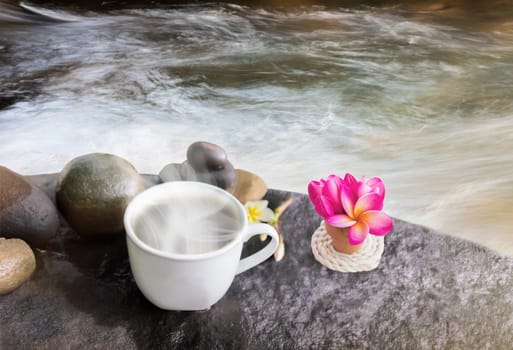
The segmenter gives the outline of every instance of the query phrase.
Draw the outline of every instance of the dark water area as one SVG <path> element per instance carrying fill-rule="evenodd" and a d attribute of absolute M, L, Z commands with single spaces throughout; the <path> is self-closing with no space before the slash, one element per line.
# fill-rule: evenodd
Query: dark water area
<path fill-rule="evenodd" d="M 141 173 L 158 173 L 166 163 L 183 161 L 188 144 L 205 139 L 225 147 L 233 165 L 260 174 L 270 187 L 305 192 L 308 181 L 336 173 L 382 177 L 387 187 L 386 211 L 395 216 L 486 245 L 513 256 L 513 1 L 280 1 L 264 0 L 247 2 L 56 1 L 0 2 L 0 164 L 23 174 L 59 172 L 72 157 L 91 152 L 113 152 L 131 161 Z"/>

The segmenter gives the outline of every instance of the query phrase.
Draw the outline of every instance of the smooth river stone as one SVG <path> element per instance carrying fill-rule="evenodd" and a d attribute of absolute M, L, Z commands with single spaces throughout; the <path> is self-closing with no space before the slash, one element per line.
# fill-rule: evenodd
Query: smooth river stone
<path fill-rule="evenodd" d="M 219 170 L 224 168 L 229 162 L 226 153 L 223 148 L 217 145 L 207 142 L 202 141 L 191 144 L 188 149 L 186 156 L 188 161 L 193 168 L 198 171 L 206 171 Z"/>
<path fill-rule="evenodd" d="M 39 246 L 43 244 L 55 235 L 60 224 L 58 211 L 53 203 L 50 199 L 42 190 L 26 181 L 22 176 L 12 171 L 5 167 L 0 166 L 0 236 L 9 238 L 13 237 L 20 238 L 24 240 L 33 246 Z"/>
<path fill-rule="evenodd" d="M 146 189 L 143 180 L 133 165 L 124 159 L 114 155 L 108 154 L 94 153 L 75 158 L 66 165 L 59 177 L 56 189 L 56 197 L 59 208 L 70 225 L 79 234 L 86 237 L 95 237 L 122 233 L 124 229 L 123 218 L 125 209 L 134 196 Z"/>
<path fill-rule="evenodd" d="M 227 191 L 234 195 L 243 205 L 248 201 L 256 201 L 262 199 L 265 195 L 268 189 L 265 183 L 261 177 L 248 171 L 243 170 L 239 169 L 235 169 L 235 174 L 236 176 L 234 184 Z"/>
<path fill-rule="evenodd" d="M 235 175 L 233 165 L 229 162 L 225 150 L 219 146 L 208 142 L 200 141 L 190 145 L 187 151 L 187 161 L 183 163 L 182 169 L 182 177 L 187 180 L 193 180 L 208 183 L 224 189 L 231 187 L 235 179 Z"/>
<path fill-rule="evenodd" d="M 35 270 L 36 266 L 35 255 L 27 243 L 20 239 L 15 238 L 11 239 L 0 238 L 0 295 L 9 293 L 17 288 L 27 280 Z"/>
<path fill-rule="evenodd" d="M 226 189 L 234 183 L 236 175 L 233 166 L 229 163 L 225 168 L 214 171 L 207 171 L 203 172 L 194 170 L 189 163 L 187 160 L 183 164 L 172 163 L 168 164 L 160 171 L 159 176 L 162 182 L 179 181 L 195 181 L 207 183 L 221 188 Z"/>
<path fill-rule="evenodd" d="M 164 166 L 164 167 L 159 173 L 159 175 L 160 181 L 164 182 L 177 181 L 186 181 L 182 174 L 182 169 L 183 165 L 181 164 L 175 163 L 171 163 Z"/>

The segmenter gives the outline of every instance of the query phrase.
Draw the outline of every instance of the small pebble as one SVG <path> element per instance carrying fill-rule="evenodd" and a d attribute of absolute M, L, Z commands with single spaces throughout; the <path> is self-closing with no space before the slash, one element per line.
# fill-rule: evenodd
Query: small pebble
<path fill-rule="evenodd" d="M 239 169 L 235 169 L 235 179 L 234 184 L 227 191 L 231 193 L 244 205 L 247 201 L 254 201 L 261 200 L 267 192 L 267 187 L 265 183 L 262 178 L 257 175 L 247 171 Z"/>
<path fill-rule="evenodd" d="M 20 239 L 15 238 L 11 239 L 0 238 L 0 295 L 9 293 L 23 284 L 32 274 L 35 271 L 36 265 L 35 257 L 33 252 L 27 243 Z"/>

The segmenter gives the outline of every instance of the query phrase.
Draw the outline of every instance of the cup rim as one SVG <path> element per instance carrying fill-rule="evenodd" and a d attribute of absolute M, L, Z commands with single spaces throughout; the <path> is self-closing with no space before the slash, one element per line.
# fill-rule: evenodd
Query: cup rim
<path fill-rule="evenodd" d="M 141 249 L 151 254 L 170 259 L 181 260 L 198 260 L 210 258 L 223 254 L 231 249 L 240 242 L 243 233 L 247 230 L 248 224 L 246 217 L 246 211 L 240 202 L 230 193 L 218 187 L 204 183 L 192 181 L 173 181 L 155 185 L 145 190 L 134 197 L 127 207 L 124 214 L 124 224 L 127 237 L 137 246 Z M 160 250 L 152 247 L 141 240 L 134 231 L 131 223 L 140 203 L 145 201 L 147 197 L 151 197 L 155 192 L 173 188 L 184 187 L 201 187 L 207 190 L 218 193 L 229 198 L 233 202 L 243 219 L 241 226 L 232 240 L 220 248 L 215 250 L 204 253 L 185 254 L 175 253 Z"/>

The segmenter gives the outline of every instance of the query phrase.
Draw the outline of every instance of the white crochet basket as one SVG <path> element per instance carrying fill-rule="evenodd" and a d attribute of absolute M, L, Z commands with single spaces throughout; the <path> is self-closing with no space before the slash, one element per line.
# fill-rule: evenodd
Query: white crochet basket
<path fill-rule="evenodd" d="M 324 220 L 313 234 L 311 242 L 312 251 L 316 260 L 325 266 L 332 270 L 342 272 L 355 272 L 370 271 L 374 269 L 378 266 L 384 250 L 384 238 L 382 237 L 369 234 L 360 250 L 352 254 L 346 254 L 336 251 L 333 246 L 331 238 L 325 230 Z"/>

